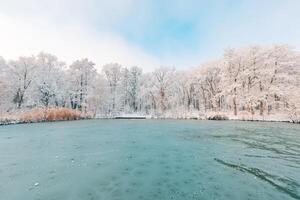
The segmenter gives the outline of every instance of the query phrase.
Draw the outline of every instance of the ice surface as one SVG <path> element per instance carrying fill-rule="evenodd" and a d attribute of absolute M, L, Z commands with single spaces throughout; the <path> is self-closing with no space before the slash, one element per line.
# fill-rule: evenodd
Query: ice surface
<path fill-rule="evenodd" d="M 144 120 L 91 120 L 85 121 L 26 124 L 0 127 L 0 199 L 14 200 L 25 199 L 50 199 L 79 200 L 100 199 L 107 200 L 128 199 L 133 200 L 176 199 L 180 200 L 201 199 L 262 199 L 266 200 L 299 199 L 300 195 L 300 134 L 300 126 L 295 124 L 218 121 Z"/>

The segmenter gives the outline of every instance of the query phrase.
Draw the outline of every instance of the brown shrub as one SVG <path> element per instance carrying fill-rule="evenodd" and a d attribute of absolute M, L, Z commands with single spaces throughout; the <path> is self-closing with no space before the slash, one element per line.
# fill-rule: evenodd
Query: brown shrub
<path fill-rule="evenodd" d="M 19 114 L 17 118 L 21 121 L 28 122 L 33 122 L 48 121 L 52 121 L 71 120 L 77 120 L 81 118 L 81 114 L 79 111 L 70 109 L 68 108 L 56 108 L 52 107 L 54 108 L 36 108 Z"/>
<path fill-rule="evenodd" d="M 43 109 L 39 108 L 34 109 L 29 111 L 23 112 L 18 115 L 17 116 L 18 119 L 22 121 L 29 122 L 36 122 L 43 121 L 44 119 L 44 113 Z"/>
<path fill-rule="evenodd" d="M 76 120 L 81 118 L 81 113 L 79 111 L 66 108 L 51 108 L 47 110 L 45 119 L 47 120 L 45 121 L 50 121 L 67 120 Z"/>

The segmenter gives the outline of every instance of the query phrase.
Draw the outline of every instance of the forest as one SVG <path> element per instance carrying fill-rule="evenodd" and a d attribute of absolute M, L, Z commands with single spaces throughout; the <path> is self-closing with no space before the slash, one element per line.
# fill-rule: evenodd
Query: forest
<path fill-rule="evenodd" d="M 225 119 L 280 121 L 300 122 L 300 53 L 288 45 L 278 44 L 280 45 L 259 46 L 259 45 L 240 48 L 229 48 L 225 50 L 222 57 L 203 63 L 196 67 L 179 71 L 170 67 L 158 67 L 150 72 L 144 72 L 140 66 L 123 66 L 117 63 L 110 63 L 103 66 L 98 66 L 87 58 L 77 60 L 69 65 L 59 59 L 54 55 L 42 52 L 37 55 L 28 57 L 20 57 L 15 60 L 6 60 L 0 56 L 0 120 L 11 118 L 18 113 L 28 112 L 34 110 L 41 110 L 54 109 L 62 109 L 71 110 L 83 116 L 106 118 L 127 114 L 146 115 L 152 118 L 201 119 L 208 119 L 218 115 Z"/>

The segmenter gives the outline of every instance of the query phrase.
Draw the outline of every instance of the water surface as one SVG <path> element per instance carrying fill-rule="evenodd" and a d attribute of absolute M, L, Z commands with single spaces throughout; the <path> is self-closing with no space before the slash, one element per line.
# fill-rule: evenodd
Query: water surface
<path fill-rule="evenodd" d="M 89 120 L 83 121 L 30 124 L 6 126 L 0 127 L 0 199 L 8 200 L 31 199 L 52 200 L 56 199 L 73 200 L 135 200 L 176 199 L 180 200 L 201 199 L 242 199 L 265 200 L 300 199 L 300 125 L 281 123 L 268 123 L 216 121 L 146 120 Z"/>

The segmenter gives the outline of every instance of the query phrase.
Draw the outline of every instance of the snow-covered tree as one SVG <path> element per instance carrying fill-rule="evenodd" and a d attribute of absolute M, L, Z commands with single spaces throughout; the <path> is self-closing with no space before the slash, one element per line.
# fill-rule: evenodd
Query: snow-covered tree
<path fill-rule="evenodd" d="M 82 113 L 89 113 L 94 116 L 113 116 L 124 113 L 135 113 L 148 114 L 159 117 L 180 117 L 195 113 L 199 116 L 207 117 L 221 113 L 235 119 L 272 119 L 278 117 L 285 120 L 300 121 L 300 54 L 288 45 L 279 45 L 261 46 L 257 45 L 243 48 L 225 50 L 223 57 L 205 63 L 194 69 L 179 70 L 163 67 L 156 68 L 151 72 L 144 72 L 138 67 L 124 67 L 116 63 L 111 63 L 104 66 L 101 71 L 97 71 L 93 62 L 87 59 L 77 60 L 69 66 L 59 60 L 56 56 L 46 53 L 41 53 L 36 56 L 26 57 L 21 57 L 17 60 L 7 61 L 0 57 L 0 112 L 12 112 L 16 107 L 20 111 L 37 107 L 65 107 L 82 111 Z"/>
<path fill-rule="evenodd" d="M 7 69 L 8 71 L 8 67 L 6 61 L 5 62 L 4 58 L 0 57 L 0 113 L 4 111 L 10 110 L 9 109 L 9 107 L 12 102 L 10 99 L 13 97 L 11 97 L 10 86 L 9 75 Z"/>
<path fill-rule="evenodd" d="M 9 69 L 10 79 L 14 84 L 12 89 L 14 94 L 13 102 L 18 106 L 16 107 L 20 109 L 26 99 L 28 100 L 27 96 L 30 96 L 30 94 L 26 94 L 26 92 L 32 84 L 32 83 L 36 77 L 35 71 L 37 67 L 36 59 L 33 55 L 32 57 L 20 57 L 18 60 L 9 62 L 8 67 L 9 65 Z"/>
<path fill-rule="evenodd" d="M 140 89 L 140 85 L 142 70 L 141 68 L 134 66 L 135 67 L 131 67 L 128 71 L 126 68 L 126 77 L 125 82 L 124 82 L 126 86 L 125 89 L 125 101 L 128 106 L 129 106 L 129 110 L 134 111 L 132 112 L 137 112 L 138 108 L 138 93 Z"/>
<path fill-rule="evenodd" d="M 173 79 L 175 70 L 173 69 L 168 68 L 164 67 L 159 67 L 161 68 L 156 69 L 153 73 L 152 83 L 156 91 L 155 92 L 157 96 L 157 101 L 159 105 L 160 112 L 163 113 L 167 108 L 167 99 L 171 94 L 170 92 L 172 88 L 171 86 Z"/>
<path fill-rule="evenodd" d="M 78 60 L 71 64 L 68 70 L 68 79 L 70 82 L 69 86 L 70 86 L 69 92 L 70 94 L 70 103 L 72 108 L 74 109 L 78 109 L 86 113 L 87 112 L 88 104 L 87 99 L 88 101 L 88 96 L 90 93 L 91 86 L 97 74 L 96 70 L 94 66 L 95 64 L 87 59 L 81 59 L 83 60 Z"/>
<path fill-rule="evenodd" d="M 118 101 L 120 100 L 119 97 L 121 96 L 117 96 L 118 92 L 120 88 L 120 84 L 122 79 L 121 65 L 116 63 L 113 63 L 103 66 L 102 72 L 105 74 L 106 79 L 107 79 L 110 92 L 110 94 L 108 98 L 110 99 L 109 108 L 109 112 L 113 112 L 112 113 L 116 112 L 119 108 L 119 106 L 120 104 L 117 105 L 117 103 L 121 103 Z"/>
<path fill-rule="evenodd" d="M 35 70 L 36 76 L 34 82 L 37 92 L 37 100 L 38 100 L 37 104 L 40 103 L 47 108 L 49 105 L 56 106 L 64 106 L 65 103 L 63 98 L 64 78 L 65 75 L 63 69 L 65 65 L 63 62 L 58 61 L 57 57 L 53 55 L 45 53 L 40 53 L 37 57 L 36 63 L 37 65 L 36 72 Z"/>

